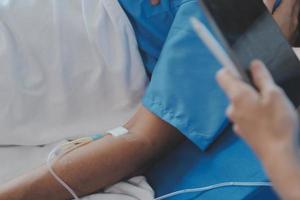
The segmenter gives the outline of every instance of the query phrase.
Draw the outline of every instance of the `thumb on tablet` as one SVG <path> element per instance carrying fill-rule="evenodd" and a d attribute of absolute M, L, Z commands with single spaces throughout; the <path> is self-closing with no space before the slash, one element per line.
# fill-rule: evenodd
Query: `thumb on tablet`
<path fill-rule="evenodd" d="M 272 77 L 270 73 L 265 66 L 263 62 L 259 60 L 256 60 L 252 62 L 251 66 L 251 70 L 252 76 L 254 83 L 259 90 L 260 92 L 264 92 L 265 90 L 273 87 L 274 86 L 274 82 Z"/>

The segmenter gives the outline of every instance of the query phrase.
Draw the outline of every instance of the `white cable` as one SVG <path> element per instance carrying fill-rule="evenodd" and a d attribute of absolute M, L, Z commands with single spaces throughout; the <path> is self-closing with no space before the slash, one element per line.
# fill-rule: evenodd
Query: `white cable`
<path fill-rule="evenodd" d="M 203 192 L 220 188 L 227 187 L 272 187 L 272 184 L 269 182 L 223 182 L 225 183 L 221 183 L 204 187 L 192 189 L 187 189 L 178 191 L 168 194 L 162 196 L 155 199 L 153 200 L 163 200 L 172 197 L 184 194 L 191 193 L 196 193 Z"/>
<path fill-rule="evenodd" d="M 47 167 L 52 176 L 69 192 L 73 197 L 75 200 L 80 200 L 80 199 L 76 194 L 73 189 L 64 182 L 54 171 L 52 167 L 52 161 L 56 155 L 56 152 L 59 150 L 60 146 L 58 146 L 54 148 L 49 154 L 47 160 Z"/>
<path fill-rule="evenodd" d="M 82 142 L 82 144 L 76 144 L 72 147 L 65 149 L 60 145 L 56 146 L 49 154 L 47 158 L 47 166 L 48 170 L 51 174 L 58 182 L 60 184 L 70 193 L 75 200 L 80 200 L 80 199 L 76 194 L 74 190 L 66 183 L 56 174 L 52 167 L 52 163 L 53 159 L 57 156 L 62 156 L 66 153 L 72 151 L 72 150 L 77 148 L 81 146 L 79 145 L 84 145 L 86 144 L 84 140 L 82 140 L 78 143 Z M 106 133 L 111 134 L 115 137 L 119 137 L 124 135 L 128 133 L 128 131 L 126 128 L 122 127 L 117 127 L 117 128 L 110 130 Z M 98 134 L 90 138 L 92 140 L 91 141 L 101 139 L 104 135 Z M 61 147 L 62 149 L 62 151 L 66 151 L 65 152 L 61 152 Z M 87 141 L 87 142 L 91 142 L 89 141 Z M 78 141 L 81 139 L 77 140 Z M 59 154 L 62 153 L 61 155 Z"/>

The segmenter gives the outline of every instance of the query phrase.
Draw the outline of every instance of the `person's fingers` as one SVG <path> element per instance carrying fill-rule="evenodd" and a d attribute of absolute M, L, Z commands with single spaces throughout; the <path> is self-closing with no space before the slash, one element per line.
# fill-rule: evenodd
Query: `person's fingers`
<path fill-rule="evenodd" d="M 234 121 L 234 109 L 232 104 L 228 106 L 226 110 L 226 114 L 228 118 L 232 121 Z"/>
<path fill-rule="evenodd" d="M 230 70 L 226 68 L 222 68 L 222 69 L 218 71 L 217 76 L 217 80 L 219 84 L 223 89 L 228 96 L 229 97 L 230 97 L 235 93 L 236 93 L 237 88 L 236 86 L 240 84 L 242 81 L 237 78 L 237 77 L 232 74 Z"/>
<path fill-rule="evenodd" d="M 240 135 L 241 134 L 241 130 L 239 126 L 240 125 L 234 124 L 233 127 L 234 132 Z"/>
<path fill-rule="evenodd" d="M 237 124 L 243 122 L 247 117 L 247 115 L 250 114 L 246 112 L 249 110 L 245 109 L 245 106 L 247 105 L 241 106 L 243 107 L 237 106 L 233 105 L 235 104 L 231 104 L 227 107 L 226 112 L 227 117 L 231 120 L 229 121 L 233 122 L 235 124 Z"/>
<path fill-rule="evenodd" d="M 271 14 L 275 5 L 276 0 L 263 0 L 264 3 L 268 9 Z"/>
<path fill-rule="evenodd" d="M 227 116 L 230 120 L 232 122 L 235 124 L 238 124 L 244 121 L 246 116 L 247 116 L 248 112 L 247 114 L 247 109 L 243 109 L 246 107 L 242 107 L 236 106 L 232 104 L 228 106 L 226 110 L 226 114 Z"/>
<path fill-rule="evenodd" d="M 156 5 L 160 3 L 160 0 L 151 0 L 151 3 L 152 5 Z"/>
<path fill-rule="evenodd" d="M 274 82 L 272 77 L 270 73 L 262 62 L 258 60 L 256 60 L 252 62 L 251 66 L 251 70 L 253 81 L 257 88 L 262 92 L 268 88 L 272 87 L 274 86 Z"/>
<path fill-rule="evenodd" d="M 219 71 L 217 75 L 217 79 L 220 85 L 230 100 L 233 104 L 242 104 L 248 99 L 253 99 L 249 97 L 253 97 L 256 98 L 256 96 L 258 96 L 257 92 L 249 85 L 241 80 L 232 73 L 229 69 L 224 68 Z M 247 99 L 244 97 L 248 97 Z"/>

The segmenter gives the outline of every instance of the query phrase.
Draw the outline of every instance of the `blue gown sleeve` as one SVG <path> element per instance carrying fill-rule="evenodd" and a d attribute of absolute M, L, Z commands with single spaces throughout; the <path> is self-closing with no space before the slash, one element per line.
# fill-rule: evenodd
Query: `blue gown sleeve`
<path fill-rule="evenodd" d="M 228 102 L 216 82 L 215 75 L 220 67 L 220 65 L 205 46 L 198 38 L 189 22 L 191 16 L 196 17 L 208 24 L 196 0 L 190 0 L 182 4 L 178 9 L 173 23 L 157 64 L 153 72 L 151 81 L 143 100 L 143 105 L 155 114 L 178 129 L 189 139 L 199 147 L 204 150 L 214 141 L 228 123 L 224 113 L 225 108 Z"/>
<path fill-rule="evenodd" d="M 160 54 L 166 39 L 169 31 L 174 19 L 174 16 L 170 7 L 170 4 L 175 5 L 180 4 L 182 0 L 162 0 L 160 4 L 156 6 L 151 5 L 150 0 L 119 0 L 120 3 L 130 20 L 134 29 L 139 47 L 140 52 L 147 72 L 150 77 L 155 67 Z"/>

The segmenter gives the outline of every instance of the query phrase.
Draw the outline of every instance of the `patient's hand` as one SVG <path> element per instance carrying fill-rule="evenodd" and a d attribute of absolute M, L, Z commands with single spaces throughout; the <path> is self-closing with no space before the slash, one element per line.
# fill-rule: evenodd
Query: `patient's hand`
<path fill-rule="evenodd" d="M 296 38 L 298 25 L 299 25 L 300 0 L 282 0 L 281 4 L 272 15 L 281 28 L 283 33 L 290 42 L 293 43 Z M 271 13 L 272 11 L 274 6 L 275 0 L 264 0 L 264 2 L 270 11 Z"/>

